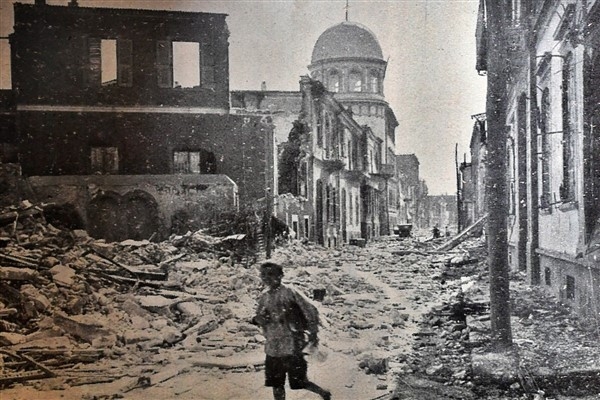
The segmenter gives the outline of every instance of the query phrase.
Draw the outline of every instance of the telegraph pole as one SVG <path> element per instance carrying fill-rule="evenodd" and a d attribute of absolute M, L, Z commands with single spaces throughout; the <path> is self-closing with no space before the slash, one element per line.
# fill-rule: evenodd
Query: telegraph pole
<path fill-rule="evenodd" d="M 507 200 L 507 187 L 506 144 L 507 136 L 506 117 L 508 69 L 509 65 L 508 52 L 508 44 L 506 28 L 508 24 L 505 0 L 485 0 L 487 19 L 487 49 L 488 53 L 487 74 L 487 100 L 486 110 L 488 125 L 488 160 L 486 194 L 488 209 L 487 231 L 488 235 L 488 265 L 490 272 L 490 294 L 492 345 L 496 350 L 506 350 L 512 347 L 512 336 L 510 318 L 509 274 L 508 257 L 507 228 L 508 205 Z"/>
<path fill-rule="evenodd" d="M 272 232 L 271 221 L 273 213 L 273 200 L 275 184 L 274 169 L 274 142 L 272 125 L 265 133 L 265 226 L 264 234 L 266 257 L 267 259 L 271 257 L 272 247 Z"/>
<path fill-rule="evenodd" d="M 461 203 L 461 177 L 458 159 L 458 142 L 455 145 L 455 162 L 456 178 L 457 190 L 456 194 L 457 204 L 457 234 L 461 232 L 462 223 L 461 219 L 462 215 L 461 208 L 462 210 Z"/>

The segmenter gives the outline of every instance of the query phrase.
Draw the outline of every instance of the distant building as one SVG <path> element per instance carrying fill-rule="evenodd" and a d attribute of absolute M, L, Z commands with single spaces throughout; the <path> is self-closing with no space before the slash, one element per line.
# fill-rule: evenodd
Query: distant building
<path fill-rule="evenodd" d="M 411 224 L 416 226 L 420 226 L 419 215 L 419 208 L 422 207 L 422 199 L 420 195 L 419 161 L 415 154 L 400 154 L 396 156 L 396 175 L 398 182 L 398 192 L 397 196 L 398 202 L 397 206 L 398 212 L 398 223 L 403 224 Z"/>
<path fill-rule="evenodd" d="M 455 195 L 429 195 L 427 199 L 428 204 L 427 208 L 428 214 L 427 218 L 429 227 L 438 226 L 443 234 L 446 227 L 454 234 L 456 233 L 457 219 L 457 199 Z"/>
<path fill-rule="evenodd" d="M 302 117 L 299 121 L 301 156 L 298 163 L 297 195 L 307 198 L 313 209 L 310 239 L 332 248 L 354 239 L 362 238 L 367 240 L 380 236 L 382 194 L 381 189 L 381 139 L 377 137 L 369 127 L 360 125 L 352 118 L 352 114 L 339 103 L 333 94 L 325 89 L 321 82 L 304 77 L 300 80 L 303 97 Z"/>
<path fill-rule="evenodd" d="M 278 218 L 299 227 L 301 236 L 327 246 L 336 247 L 356 239 L 371 239 L 390 233 L 390 226 L 397 224 L 399 220 L 398 208 L 399 184 L 396 176 L 395 129 L 398 123 L 383 94 L 383 81 L 387 65 L 376 37 L 365 26 L 347 21 L 327 29 L 319 38 L 314 46 L 310 66 L 310 77 L 302 77 L 299 92 L 267 91 L 265 82 L 257 91 L 232 91 L 231 96 L 231 112 L 240 115 L 253 115 L 268 116 L 272 125 L 279 156 L 275 168 L 278 179 L 275 202 Z"/>

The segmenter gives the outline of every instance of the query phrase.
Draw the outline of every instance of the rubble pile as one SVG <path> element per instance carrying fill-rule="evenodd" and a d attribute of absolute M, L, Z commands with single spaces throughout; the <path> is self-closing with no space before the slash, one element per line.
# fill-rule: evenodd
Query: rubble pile
<path fill-rule="evenodd" d="M 225 335 L 217 335 L 218 329 L 231 329 L 231 320 L 248 319 L 261 286 L 257 274 L 234 262 L 230 249 L 244 239 L 244 235 L 222 238 L 215 238 L 198 232 L 175 236 L 162 243 L 128 240 L 115 244 L 92 239 L 82 230 L 59 229 L 44 219 L 44 206 L 35 206 L 26 201 L 0 213 L 0 341 L 6 361 L 0 379 L 2 385 L 26 378 L 31 371 L 46 366 L 70 371 L 84 363 L 108 359 L 144 357 L 139 351 L 154 351 L 158 348 L 174 346 L 179 343 L 197 350 L 224 348 L 213 344 Z M 248 341 L 258 348 L 260 339 L 252 339 L 259 333 L 255 326 L 245 326 L 248 339 L 238 343 L 228 343 L 227 349 L 233 351 L 248 347 Z M 23 363 L 23 357 L 31 358 L 32 362 Z"/>

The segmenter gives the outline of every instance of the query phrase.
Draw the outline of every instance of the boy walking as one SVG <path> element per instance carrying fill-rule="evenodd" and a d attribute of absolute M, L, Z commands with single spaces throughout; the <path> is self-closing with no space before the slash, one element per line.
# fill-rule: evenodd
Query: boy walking
<path fill-rule="evenodd" d="M 265 386 L 273 388 L 273 395 L 275 400 L 285 400 L 285 380 L 287 375 L 291 390 L 303 389 L 316 393 L 326 400 L 331 400 L 331 393 L 307 379 L 307 364 L 302 352 L 307 343 L 316 346 L 318 342 L 318 328 L 319 320 L 317 308 L 311 304 L 295 291 L 281 284 L 283 269 L 281 265 L 271 262 L 264 262 L 260 268 L 260 274 L 263 284 L 267 287 L 267 291 L 262 294 L 258 302 L 257 310 L 253 322 L 263 328 L 264 335 L 266 339 L 265 348 L 266 357 L 265 364 Z M 308 331 L 308 342 L 305 338 L 305 331 Z"/>

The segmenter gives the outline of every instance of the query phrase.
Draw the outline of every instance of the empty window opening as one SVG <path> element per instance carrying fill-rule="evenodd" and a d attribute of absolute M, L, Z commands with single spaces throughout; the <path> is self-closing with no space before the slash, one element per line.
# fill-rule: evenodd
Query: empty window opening
<path fill-rule="evenodd" d="M 551 286 L 552 282 L 551 272 L 550 268 L 545 268 L 545 283 L 547 286 Z"/>
<path fill-rule="evenodd" d="M 92 147 L 90 156 L 91 160 L 91 172 L 95 174 L 117 174 L 119 169 L 119 164 L 118 149 L 115 147 Z"/>
<path fill-rule="evenodd" d="M 329 76 L 329 81 L 328 83 L 329 91 L 334 92 L 339 92 L 340 80 L 340 75 L 336 72 L 338 71 L 332 71 Z"/>
<path fill-rule="evenodd" d="M 102 85 L 111 85 L 117 83 L 117 41 L 113 40 L 101 39 L 101 49 L 100 53 L 101 61 L 101 81 Z"/>
<path fill-rule="evenodd" d="M 304 219 L 304 237 L 307 238 L 309 237 L 309 218 L 305 216 Z"/>
<path fill-rule="evenodd" d="M 566 279 L 566 298 L 570 300 L 574 300 L 575 298 L 575 278 L 567 274 Z"/>
<path fill-rule="evenodd" d="M 352 92 L 361 92 L 362 90 L 362 84 L 361 75 L 357 72 L 351 72 L 349 76 L 349 90 Z"/>
<path fill-rule="evenodd" d="M 200 54 L 199 43 L 195 42 L 173 42 L 173 81 L 174 87 L 190 88 L 200 86 Z"/>
<path fill-rule="evenodd" d="M 376 72 L 371 72 L 371 74 L 369 78 L 370 82 L 370 86 L 372 94 L 373 93 L 379 93 L 379 78 Z"/>

